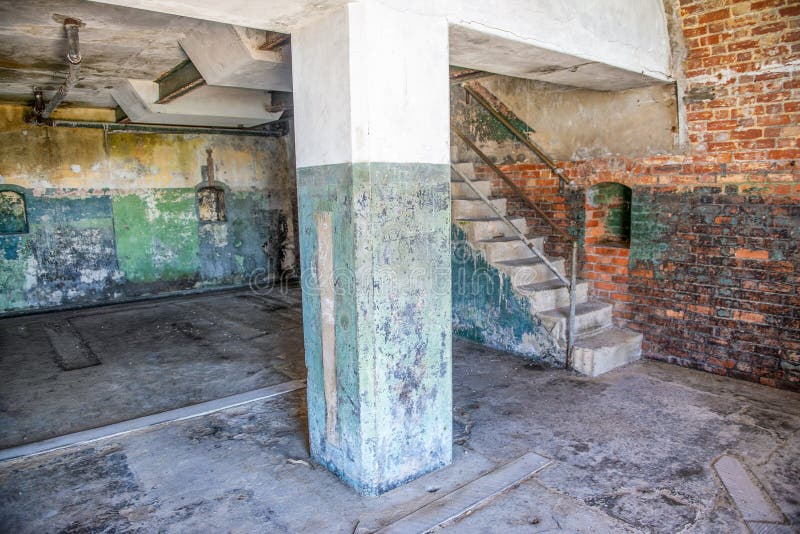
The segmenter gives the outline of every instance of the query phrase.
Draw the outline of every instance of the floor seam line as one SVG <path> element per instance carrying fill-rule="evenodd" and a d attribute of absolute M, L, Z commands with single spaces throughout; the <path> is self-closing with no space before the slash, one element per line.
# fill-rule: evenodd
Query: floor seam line
<path fill-rule="evenodd" d="M 306 387 L 306 380 L 291 380 L 285 382 L 250 391 L 144 416 L 39 441 L 0 450 L 0 463 L 28 458 L 56 450 L 79 446 L 88 443 L 152 428 L 169 423 L 191 419 L 250 403 L 277 397 Z"/>

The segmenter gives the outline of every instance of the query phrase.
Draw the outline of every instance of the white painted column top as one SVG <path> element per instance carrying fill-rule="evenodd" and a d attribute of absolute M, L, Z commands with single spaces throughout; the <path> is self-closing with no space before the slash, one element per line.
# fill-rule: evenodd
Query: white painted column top
<path fill-rule="evenodd" d="M 371 2 L 350 4 L 337 11 L 302 28 L 293 34 L 293 79 L 295 110 L 297 165 L 303 167 L 350 162 L 412 162 L 444 164 L 449 163 L 449 92 L 447 23 L 445 18 L 404 12 Z"/>

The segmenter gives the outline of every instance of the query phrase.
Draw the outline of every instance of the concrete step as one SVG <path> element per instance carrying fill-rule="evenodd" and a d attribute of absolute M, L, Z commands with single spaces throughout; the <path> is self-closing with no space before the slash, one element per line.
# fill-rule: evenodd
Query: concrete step
<path fill-rule="evenodd" d="M 481 240 L 477 242 L 478 247 L 483 251 L 487 261 L 491 263 L 499 261 L 534 257 L 534 254 L 525 243 L 515 236 L 505 236 L 485 240 Z M 544 245 L 545 237 L 529 237 L 537 250 L 542 251 Z"/>
<path fill-rule="evenodd" d="M 474 163 L 470 162 L 462 162 L 460 163 L 452 163 L 452 164 L 460 174 L 465 176 L 469 179 L 475 179 Z M 451 171 L 452 179 L 455 180 L 460 180 L 457 174 Z"/>
<path fill-rule="evenodd" d="M 513 288 L 554 279 L 555 275 L 545 263 L 538 257 L 520 259 L 507 260 L 491 263 L 496 267 L 510 277 Z M 561 258 L 547 258 L 560 274 L 564 275 L 564 260 Z"/>
<path fill-rule="evenodd" d="M 576 305 L 575 322 L 576 332 L 575 337 L 588 336 L 610 326 L 612 322 L 613 305 L 599 302 L 584 302 Z M 565 346 L 567 337 L 569 310 L 569 305 L 539 312 L 535 315 L 541 319 L 544 326 L 561 346 Z"/>
<path fill-rule="evenodd" d="M 611 327 L 591 335 L 581 337 L 575 341 L 572 364 L 575 370 L 590 376 L 597 376 L 627 363 L 640 359 L 641 355 L 642 334 L 615 327 Z"/>
<path fill-rule="evenodd" d="M 515 288 L 519 293 L 528 297 L 531 304 L 531 312 L 535 314 L 537 312 L 567 306 L 569 305 L 569 290 L 560 280 L 555 279 L 526 285 Z M 585 303 L 588 298 L 588 283 L 584 281 L 579 281 L 576 285 L 576 304 Z"/>
<path fill-rule="evenodd" d="M 453 219 L 457 219 L 475 217 L 494 217 L 496 214 L 489 205 L 480 199 L 464 198 L 459 198 L 453 197 L 451 200 L 451 209 Z M 496 210 L 502 215 L 506 215 L 506 210 L 507 198 L 495 198 L 489 200 Z"/>
<path fill-rule="evenodd" d="M 457 225 L 467 234 L 467 238 L 471 243 L 475 243 L 481 240 L 494 238 L 500 236 L 510 236 L 514 235 L 513 230 L 501 219 L 495 216 L 490 217 L 466 217 L 457 219 L 454 217 L 453 224 Z M 525 218 L 519 217 L 508 217 L 509 221 L 523 234 L 527 234 L 527 223 Z"/>
<path fill-rule="evenodd" d="M 472 199 L 479 198 L 466 182 L 453 180 L 455 181 L 451 181 L 451 197 L 456 198 L 468 198 Z M 492 191 L 492 184 L 490 180 L 477 180 L 472 182 L 483 195 L 487 197 L 491 197 Z"/>

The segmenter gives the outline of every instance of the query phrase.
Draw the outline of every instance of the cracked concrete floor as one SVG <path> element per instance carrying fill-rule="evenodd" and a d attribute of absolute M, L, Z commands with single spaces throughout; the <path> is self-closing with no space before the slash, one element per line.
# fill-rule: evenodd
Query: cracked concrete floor
<path fill-rule="evenodd" d="M 306 439 L 306 411 L 303 391 L 101 441 L 87 446 L 0 464 L 0 532 L 369 532 L 416 509 L 497 466 L 532 450 L 554 460 L 534 477 L 443 530 L 455 532 L 623 532 L 692 533 L 747 532 L 736 509 L 711 468 L 712 461 L 725 452 L 739 456 L 796 529 L 800 521 L 800 395 L 654 362 L 639 362 L 593 380 L 560 370 L 537 368 L 516 357 L 462 341 L 454 341 L 454 423 L 455 463 L 377 498 L 360 498 L 325 470 L 309 462 Z M 282 335 L 301 342 L 301 330 L 291 330 Z"/>
<path fill-rule="evenodd" d="M 299 289 L 276 290 L 267 295 L 246 290 L 237 290 L 21 317 L 0 319 L 0 375 L 3 379 L 0 395 L 0 448 L 15 446 L 164 411 L 305 377 L 302 337 L 302 319 L 297 310 L 300 299 Z M 64 343 L 69 351 L 77 338 L 101 361 L 100 365 L 67 371 L 59 368 L 57 351 L 46 331 L 54 325 L 72 334 Z"/>

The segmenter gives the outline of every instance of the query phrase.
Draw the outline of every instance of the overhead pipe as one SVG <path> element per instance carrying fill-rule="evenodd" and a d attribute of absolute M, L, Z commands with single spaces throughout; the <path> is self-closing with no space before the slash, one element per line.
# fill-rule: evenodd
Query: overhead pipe
<path fill-rule="evenodd" d="M 68 49 L 66 57 L 68 62 L 69 70 L 67 77 L 64 83 L 59 86 L 55 94 L 44 110 L 41 115 L 41 119 L 49 119 L 51 115 L 77 83 L 80 70 L 81 57 L 79 43 L 79 28 L 81 23 L 74 19 L 69 18 L 64 21 L 64 26 L 67 37 Z"/>
<path fill-rule="evenodd" d="M 267 124 L 266 128 L 254 128 L 250 129 L 240 128 L 185 126 L 148 124 L 119 123 L 95 121 L 49 120 L 41 123 L 46 126 L 55 127 L 101 129 L 107 132 L 126 132 L 149 133 L 178 134 L 202 134 L 271 137 L 280 137 L 287 134 L 288 130 L 283 119 L 279 119 Z"/>

